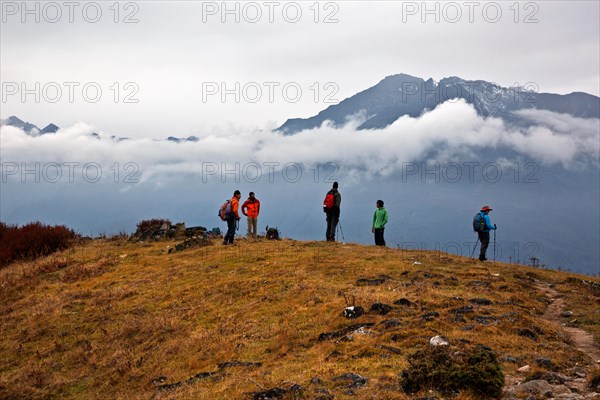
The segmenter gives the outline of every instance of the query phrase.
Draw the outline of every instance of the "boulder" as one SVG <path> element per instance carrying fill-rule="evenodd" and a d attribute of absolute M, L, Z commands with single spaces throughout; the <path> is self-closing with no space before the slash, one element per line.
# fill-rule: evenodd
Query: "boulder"
<path fill-rule="evenodd" d="M 469 300 L 471 303 L 479 305 L 489 305 L 493 302 L 491 300 L 484 298 L 474 298 Z"/>
<path fill-rule="evenodd" d="M 137 224 L 136 232 L 130 237 L 130 241 L 155 241 L 169 239 L 175 237 L 176 228 L 168 219 L 154 219 L 142 221 Z"/>
<path fill-rule="evenodd" d="M 392 307 L 386 304 L 385 304 L 377 302 L 373 304 L 372 304 L 370 308 L 370 312 L 373 313 L 380 315 L 385 315 L 389 313 L 392 309 Z"/>
<path fill-rule="evenodd" d="M 441 336 L 437 335 L 437 336 L 432 337 L 429 342 L 431 346 L 447 346 L 451 343 L 448 342 L 448 340 Z"/>
<path fill-rule="evenodd" d="M 182 242 L 178 243 L 173 247 L 169 249 L 168 254 L 178 251 L 183 251 L 183 250 L 195 247 L 201 247 L 205 246 L 212 245 L 212 243 L 208 238 L 208 236 L 205 231 L 203 236 L 195 236 L 187 239 Z"/>
<path fill-rule="evenodd" d="M 375 286 L 380 285 L 391 279 L 391 277 L 387 275 L 383 274 L 380 275 L 374 278 L 361 278 L 356 281 L 357 286 Z"/>
<path fill-rule="evenodd" d="M 395 301 L 394 304 L 397 305 L 405 306 L 409 307 L 413 305 L 415 303 L 413 303 L 409 300 L 405 298 L 401 298 L 401 299 Z"/>
<path fill-rule="evenodd" d="M 367 384 L 368 379 L 367 378 L 355 373 L 347 373 L 333 378 L 332 381 L 337 383 L 343 388 L 356 388 L 361 387 Z"/>
<path fill-rule="evenodd" d="M 346 307 L 342 313 L 345 318 L 350 319 L 354 319 L 358 318 L 363 315 L 364 315 L 364 308 L 360 306 L 349 306 L 351 307 Z"/>
<path fill-rule="evenodd" d="M 523 397 L 527 396 L 532 395 L 536 397 L 552 397 L 552 389 L 551 385 L 547 382 L 543 380 L 531 380 L 533 381 L 526 382 L 520 385 L 516 386 L 515 390 L 517 397 Z"/>
<path fill-rule="evenodd" d="M 435 311 L 432 311 L 425 314 L 423 314 L 420 318 L 427 321 L 431 321 L 435 318 L 439 317 L 439 313 Z"/>
<path fill-rule="evenodd" d="M 208 229 L 202 226 L 196 226 L 194 227 L 184 228 L 184 232 L 185 236 L 189 238 L 191 237 L 198 236 L 202 236 L 206 234 Z"/>

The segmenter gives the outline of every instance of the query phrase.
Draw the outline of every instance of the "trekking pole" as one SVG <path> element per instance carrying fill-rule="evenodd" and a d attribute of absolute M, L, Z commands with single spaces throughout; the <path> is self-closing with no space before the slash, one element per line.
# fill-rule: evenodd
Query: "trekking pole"
<path fill-rule="evenodd" d="M 340 230 L 343 242 L 344 240 L 345 242 L 345 238 L 343 232 L 342 225 L 341 227 L 341 223 L 342 222 L 338 221 L 338 226 Z"/>
<path fill-rule="evenodd" d="M 479 237 L 478 237 L 475 245 L 472 251 L 471 258 L 473 258 L 475 250 L 477 247 L 478 242 L 479 244 Z"/>
<path fill-rule="evenodd" d="M 496 230 L 498 229 L 494 229 L 494 263 L 496 260 Z M 494 226 L 495 228 L 497 227 L 495 226 Z"/>

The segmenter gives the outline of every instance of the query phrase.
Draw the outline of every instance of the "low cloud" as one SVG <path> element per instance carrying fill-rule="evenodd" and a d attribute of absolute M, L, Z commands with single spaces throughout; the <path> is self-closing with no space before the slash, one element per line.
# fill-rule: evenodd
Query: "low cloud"
<path fill-rule="evenodd" d="M 139 166 L 143 183 L 163 175 L 200 172 L 206 163 L 228 164 L 267 163 L 297 163 L 308 167 L 316 163 L 336 162 L 349 175 L 390 175 L 399 171 L 404 163 L 416 161 L 462 162 L 475 161 L 482 151 L 495 150 L 501 159 L 513 153 L 544 165 L 560 165 L 566 168 L 575 167 L 583 161 L 597 163 L 599 157 L 600 119 L 583 119 L 542 110 L 526 110 L 518 112 L 518 116 L 530 124 L 525 127 L 508 126 L 502 119 L 480 117 L 472 106 L 461 100 L 447 102 L 417 118 L 403 117 L 384 129 L 372 130 L 356 130 L 365 117 L 360 115 L 348 121 L 345 126 L 336 128 L 325 122 L 321 127 L 286 136 L 268 129 L 238 129 L 234 128 L 196 135 L 199 141 L 178 143 L 150 139 L 116 140 L 91 126 L 80 123 L 51 134 L 33 137 L 14 127 L 2 126 L 0 138 L 2 162 L 77 162 L 81 163 L 94 162 L 104 165 L 132 162 Z M 99 139 L 93 133 L 100 132 Z"/>

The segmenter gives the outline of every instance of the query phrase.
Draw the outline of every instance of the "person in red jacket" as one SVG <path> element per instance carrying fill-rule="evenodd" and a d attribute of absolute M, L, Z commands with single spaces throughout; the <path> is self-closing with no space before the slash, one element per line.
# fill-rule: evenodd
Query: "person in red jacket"
<path fill-rule="evenodd" d="M 236 226 L 236 222 L 240 220 L 238 211 L 239 207 L 239 199 L 241 198 L 241 194 L 239 190 L 236 190 L 233 195 L 230 201 L 231 211 L 227 215 L 227 219 L 228 229 L 224 239 L 223 245 L 233 245 L 235 236 Z"/>
<path fill-rule="evenodd" d="M 257 238 L 257 220 L 260 210 L 260 202 L 255 196 L 254 192 L 249 192 L 249 198 L 242 204 L 242 212 L 247 218 L 248 228 L 247 237 Z"/>

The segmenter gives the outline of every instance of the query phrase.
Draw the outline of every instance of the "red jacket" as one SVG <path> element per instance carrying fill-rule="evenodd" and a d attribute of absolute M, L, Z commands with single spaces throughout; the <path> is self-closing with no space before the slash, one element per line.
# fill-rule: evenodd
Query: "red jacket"
<path fill-rule="evenodd" d="M 245 201 L 242 206 L 242 213 L 250 218 L 257 218 L 259 214 L 260 210 L 260 202 L 259 200 L 255 198 L 253 202 L 249 197 L 248 200 Z"/>

